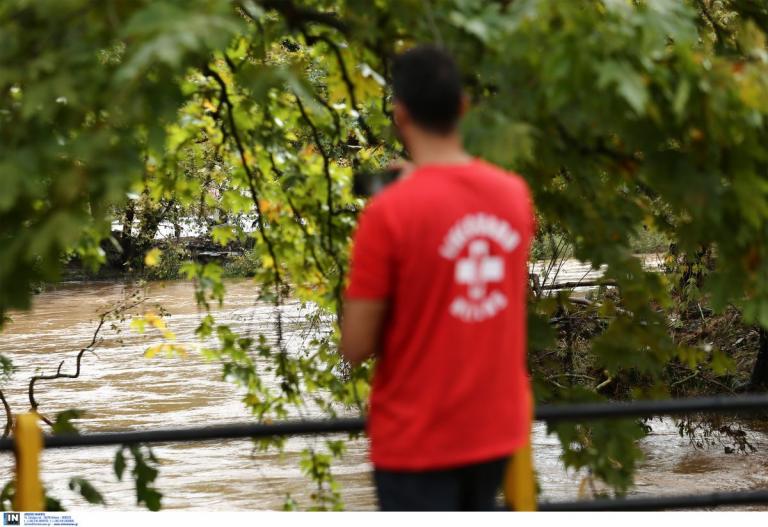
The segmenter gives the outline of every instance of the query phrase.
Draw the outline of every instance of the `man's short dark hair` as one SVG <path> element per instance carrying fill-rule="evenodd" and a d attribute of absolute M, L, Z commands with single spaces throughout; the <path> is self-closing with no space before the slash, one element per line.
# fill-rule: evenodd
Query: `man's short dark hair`
<path fill-rule="evenodd" d="M 433 45 L 419 45 L 394 58 L 392 71 L 394 98 L 405 106 L 415 123 L 426 129 L 437 133 L 446 134 L 452 131 L 457 125 L 461 113 L 462 90 L 460 73 L 452 57 L 445 51 Z"/>

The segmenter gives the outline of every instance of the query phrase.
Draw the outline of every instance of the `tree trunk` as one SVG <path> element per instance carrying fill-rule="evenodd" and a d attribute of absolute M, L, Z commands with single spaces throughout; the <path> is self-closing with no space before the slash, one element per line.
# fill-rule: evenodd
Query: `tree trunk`
<path fill-rule="evenodd" d="M 131 260 L 133 249 L 132 228 L 135 217 L 135 203 L 132 199 L 127 206 L 124 214 L 122 232 L 120 238 L 120 245 L 123 251 L 121 261 L 122 265 L 124 266 Z"/>
<path fill-rule="evenodd" d="M 761 327 L 759 330 L 759 346 L 756 360 L 753 369 L 750 381 L 750 385 L 752 389 L 768 389 L 768 331 Z"/>

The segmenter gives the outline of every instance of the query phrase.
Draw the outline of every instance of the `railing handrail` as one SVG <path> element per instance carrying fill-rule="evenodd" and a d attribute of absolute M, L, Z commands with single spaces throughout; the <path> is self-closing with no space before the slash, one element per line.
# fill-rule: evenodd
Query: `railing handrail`
<path fill-rule="evenodd" d="M 611 499 L 607 498 L 574 501 L 538 502 L 537 511 L 548 512 L 603 511 L 655 511 L 672 509 L 695 508 L 729 505 L 749 505 L 768 504 L 768 490 L 748 490 L 735 492 L 722 492 L 688 495 L 656 496 L 649 496 Z"/>
<path fill-rule="evenodd" d="M 44 448 L 100 446 L 143 443 L 204 441 L 209 440 L 275 437 L 279 436 L 336 433 L 355 433 L 364 430 L 365 418 L 337 418 L 339 419 L 285 421 L 268 424 L 262 423 L 242 423 L 203 427 L 133 431 L 101 432 L 97 433 L 48 435 L 44 436 Z M 535 419 L 548 422 L 581 421 L 622 417 L 644 417 L 690 413 L 742 413 L 768 409 L 768 394 L 750 394 L 746 395 L 686 398 L 682 399 L 543 405 L 535 409 Z M 0 451 L 13 450 L 13 439 L 0 439 Z"/>
<path fill-rule="evenodd" d="M 280 436 L 354 432 L 363 431 L 366 421 L 362 418 L 338 418 L 340 419 L 283 421 L 269 424 L 247 423 L 238 423 L 205 427 L 195 427 L 175 429 L 164 429 L 73 434 L 44 435 L 44 448 L 88 447 L 145 443 L 206 441 L 208 440 L 276 437 Z M 13 450 L 13 439 L 2 439 L 0 443 L 0 451 Z"/>
<path fill-rule="evenodd" d="M 675 415 L 695 413 L 742 413 L 763 410 L 768 411 L 768 393 L 764 394 L 749 394 L 730 396 L 718 396 L 657 400 L 629 401 L 617 401 L 601 403 L 587 403 L 542 405 L 536 409 L 535 419 L 548 422 L 601 419 L 623 417 L 649 417 L 665 415 Z"/>
<path fill-rule="evenodd" d="M 49 448 L 116 445 L 143 443 L 200 441 L 220 439 L 256 438 L 293 435 L 356 432 L 365 430 L 365 418 L 342 418 L 327 420 L 284 421 L 276 423 L 245 423 L 193 428 L 93 433 L 82 435 L 75 434 L 43 435 L 38 425 L 39 416 L 35 414 L 23 414 L 17 420 L 13 439 L 0 439 L 0 451 L 15 450 L 17 465 L 16 475 L 17 497 L 14 505 L 17 510 L 40 510 L 43 505 L 38 463 L 41 447 Z M 590 420 L 625 417 L 643 417 L 705 412 L 730 413 L 768 411 L 768 394 L 750 394 L 727 397 L 704 397 L 683 399 L 596 403 L 543 405 L 535 409 L 535 419 L 549 422 Z M 609 510 L 658 510 L 672 508 L 690 508 L 723 505 L 768 504 L 768 490 L 681 496 L 644 497 L 570 502 L 538 503 L 538 510 L 547 511 Z M 515 475 L 514 478 L 533 478 L 532 470 L 529 465 L 524 475 Z M 525 510 L 535 510 L 533 500 L 529 505 L 523 505 Z"/>

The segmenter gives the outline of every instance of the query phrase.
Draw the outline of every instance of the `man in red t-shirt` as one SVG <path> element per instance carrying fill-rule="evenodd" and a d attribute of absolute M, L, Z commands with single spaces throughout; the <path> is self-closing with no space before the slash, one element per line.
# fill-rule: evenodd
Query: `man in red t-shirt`
<path fill-rule="evenodd" d="M 397 57 L 393 65 L 394 121 L 413 162 L 403 175 L 371 200 L 361 216 L 355 238 L 342 324 L 342 355 L 353 364 L 377 355 L 370 407 L 368 430 L 380 507 L 384 510 L 485 510 L 495 508 L 495 500 L 509 456 L 528 443 L 532 403 L 526 365 L 526 304 L 528 248 L 535 225 L 529 190 L 521 178 L 466 154 L 456 125 L 466 106 L 457 68 L 448 54 L 432 46 L 419 46 Z"/>

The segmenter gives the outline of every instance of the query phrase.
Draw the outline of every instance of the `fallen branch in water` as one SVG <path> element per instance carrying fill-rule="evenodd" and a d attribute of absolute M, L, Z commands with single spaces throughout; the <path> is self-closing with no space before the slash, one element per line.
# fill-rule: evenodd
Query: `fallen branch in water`
<path fill-rule="evenodd" d="M 132 302 L 119 303 L 114 307 L 104 312 L 99 315 L 99 322 L 88 345 L 80 350 L 76 357 L 76 368 L 74 373 L 63 373 L 62 370 L 65 360 L 61 361 L 54 375 L 35 375 L 30 380 L 28 391 L 28 395 L 31 407 L 31 411 L 37 413 L 41 420 L 53 428 L 53 422 L 38 411 L 39 404 L 35 397 L 35 386 L 38 381 L 45 381 L 63 378 L 71 379 L 75 379 L 80 376 L 82 359 L 85 353 L 89 351 L 93 352 L 94 347 L 96 346 L 99 335 L 105 323 L 110 316 L 127 311 L 139 305 L 145 301 L 142 297 Z M 6 412 L 10 412 L 7 407 Z"/>
<path fill-rule="evenodd" d="M 538 289 L 542 291 L 559 290 L 573 289 L 587 287 L 618 287 L 618 284 L 612 280 L 596 280 L 594 281 L 581 281 L 563 282 L 545 285 L 539 285 Z"/>

